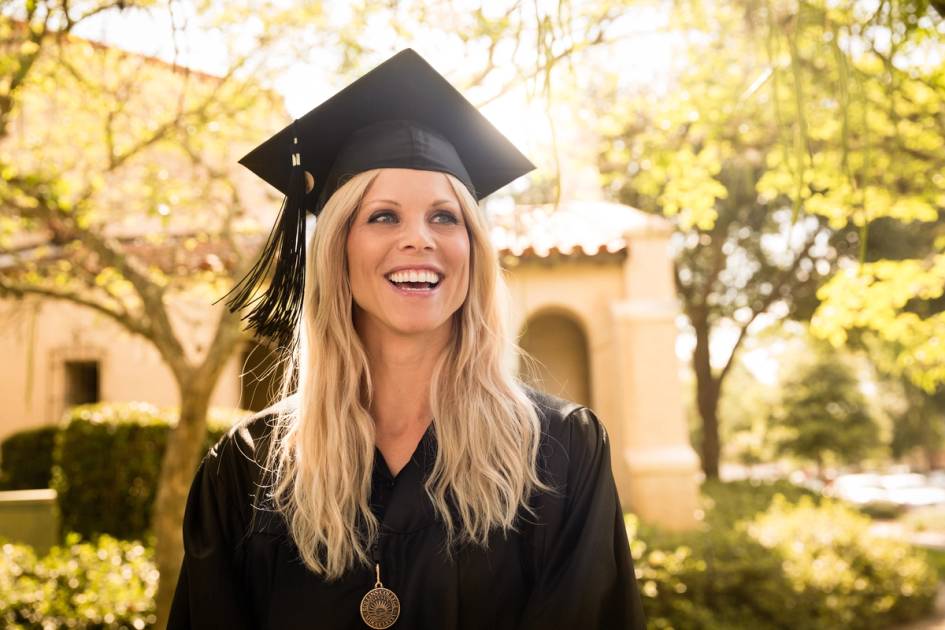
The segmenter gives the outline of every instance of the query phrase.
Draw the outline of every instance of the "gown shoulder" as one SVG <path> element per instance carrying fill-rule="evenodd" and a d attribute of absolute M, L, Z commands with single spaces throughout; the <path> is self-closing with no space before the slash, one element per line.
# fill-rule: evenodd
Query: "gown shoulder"
<path fill-rule="evenodd" d="M 235 423 L 226 431 L 208 451 L 201 462 L 197 476 L 208 476 L 215 482 L 225 485 L 226 489 L 234 496 L 244 494 L 263 480 L 263 472 L 266 468 L 267 460 L 280 415 L 288 410 L 294 410 L 296 404 L 295 395 L 282 400 Z"/>
<path fill-rule="evenodd" d="M 540 477 L 551 489 L 537 493 L 534 504 L 536 519 L 529 535 L 532 552 L 533 572 L 537 578 L 523 618 L 522 629 L 583 628 L 644 630 L 645 622 L 621 506 L 611 468 L 611 448 L 605 426 L 587 406 L 531 389 L 526 392 L 537 408 L 542 429 L 537 466 Z"/>
<path fill-rule="evenodd" d="M 600 474 L 611 475 L 610 446 L 606 428 L 594 412 L 587 406 L 527 386 L 523 388 L 537 411 L 542 432 L 539 459 L 539 469 L 544 470 L 553 477 L 566 476 L 566 471 L 561 468 L 575 468 L 590 459 L 605 460 L 597 462 Z M 553 479 L 553 481 L 565 481 L 562 479 Z"/>

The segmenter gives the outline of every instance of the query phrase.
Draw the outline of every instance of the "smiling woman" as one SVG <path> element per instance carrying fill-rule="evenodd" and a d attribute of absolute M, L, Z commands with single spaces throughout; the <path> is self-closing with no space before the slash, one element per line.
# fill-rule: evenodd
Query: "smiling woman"
<path fill-rule="evenodd" d="M 374 177 L 352 222 L 347 241 L 348 274 L 355 306 L 354 317 L 355 326 L 362 339 L 373 338 L 375 328 L 397 335 L 423 333 L 443 346 L 450 333 L 451 318 L 464 302 L 468 290 L 470 243 L 460 204 L 446 173 L 407 169 L 384 169 Z"/>
<path fill-rule="evenodd" d="M 252 152 L 243 163 L 288 194 L 282 214 L 260 262 L 237 293 L 234 308 L 252 303 L 251 326 L 285 344 L 288 360 L 285 400 L 230 430 L 202 461 L 190 491 L 183 527 L 185 552 L 168 628 L 383 628 L 490 629 L 644 628 L 642 612 L 604 427 L 588 408 L 526 388 L 514 378 L 507 357 L 514 348 L 502 315 L 503 278 L 477 201 L 533 167 L 417 54 L 407 50 L 391 59 Z M 317 214 L 317 229 L 305 250 L 304 212 Z M 292 175 L 286 178 L 275 165 L 281 155 L 291 155 Z M 254 298 L 256 284 L 271 275 L 265 294 Z"/>

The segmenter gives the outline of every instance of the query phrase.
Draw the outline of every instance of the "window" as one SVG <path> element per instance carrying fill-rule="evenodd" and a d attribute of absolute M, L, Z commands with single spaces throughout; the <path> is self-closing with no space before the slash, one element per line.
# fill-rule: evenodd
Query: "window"
<path fill-rule="evenodd" d="M 77 405 L 100 402 L 100 366 L 99 361 L 65 361 L 65 407 Z"/>

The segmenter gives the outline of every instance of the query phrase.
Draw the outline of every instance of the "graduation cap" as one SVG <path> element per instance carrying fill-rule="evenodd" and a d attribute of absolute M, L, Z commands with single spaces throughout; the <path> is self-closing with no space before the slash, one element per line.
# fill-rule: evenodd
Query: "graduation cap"
<path fill-rule="evenodd" d="M 252 311 L 244 317 L 257 335 L 269 337 L 281 347 L 291 343 L 302 308 L 305 267 L 305 219 L 308 211 L 317 216 L 332 194 L 351 176 L 375 168 L 404 168 L 444 172 L 454 175 L 479 200 L 535 168 L 476 108 L 411 48 L 401 51 L 265 141 L 238 161 L 285 195 L 282 209 L 259 259 L 247 275 L 235 286 L 227 303 L 232 312 L 252 304 Z M 271 278 L 265 293 L 256 294 L 271 272 Z"/>

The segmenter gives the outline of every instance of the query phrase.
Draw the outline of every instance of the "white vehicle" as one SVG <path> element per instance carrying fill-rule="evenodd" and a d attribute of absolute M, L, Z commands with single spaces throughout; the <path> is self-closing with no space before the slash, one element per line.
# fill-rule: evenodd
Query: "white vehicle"
<path fill-rule="evenodd" d="M 882 475 L 874 473 L 847 474 L 836 478 L 825 490 L 826 494 L 860 506 L 882 504 L 893 505 L 903 508 L 909 508 L 945 504 L 945 489 L 931 484 L 925 476 L 917 473 L 901 473 Z"/>

